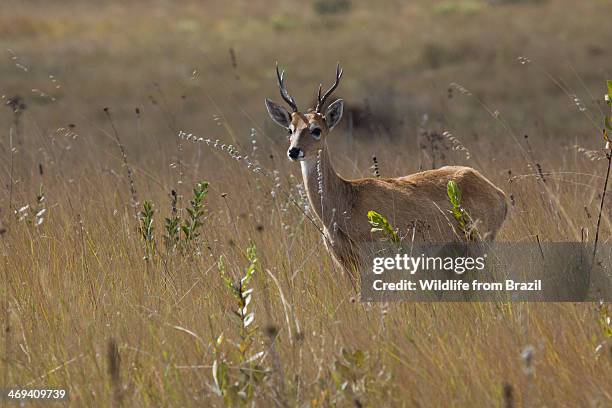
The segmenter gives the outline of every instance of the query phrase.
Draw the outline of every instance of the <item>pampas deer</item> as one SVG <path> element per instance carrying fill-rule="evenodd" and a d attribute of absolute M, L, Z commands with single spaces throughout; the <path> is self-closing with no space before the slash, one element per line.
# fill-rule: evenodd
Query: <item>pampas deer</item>
<path fill-rule="evenodd" d="M 456 182 L 462 194 L 462 205 L 482 239 L 493 240 L 504 220 L 507 212 L 505 194 L 476 170 L 468 167 L 448 166 L 397 178 L 367 178 L 348 180 L 338 175 L 331 163 L 326 141 L 330 133 L 342 117 L 344 102 L 340 98 L 324 109 L 326 101 L 338 86 L 343 72 L 338 63 L 335 82 L 322 96 L 320 85 L 315 107 L 301 113 L 294 99 L 285 88 L 284 75 L 277 66 L 276 71 L 281 97 L 289 105 L 291 112 L 269 99 L 265 101 L 268 112 L 273 121 L 288 131 L 290 145 L 287 153 L 290 160 L 300 162 L 303 179 L 311 206 L 323 225 L 326 246 L 338 263 L 349 271 L 359 264 L 359 254 L 356 248 L 361 244 L 374 241 L 367 217 L 368 211 L 373 210 L 388 218 L 393 226 L 413 239 L 422 242 L 442 243 L 466 240 L 466 234 L 458 233 L 455 221 L 449 214 L 450 204 L 447 194 L 447 183 L 452 180 Z"/>

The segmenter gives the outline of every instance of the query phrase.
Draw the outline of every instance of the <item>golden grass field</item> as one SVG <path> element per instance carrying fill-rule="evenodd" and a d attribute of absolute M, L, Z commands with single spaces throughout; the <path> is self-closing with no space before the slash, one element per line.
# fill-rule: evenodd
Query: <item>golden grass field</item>
<path fill-rule="evenodd" d="M 341 124 L 329 138 L 335 168 L 346 178 L 371 176 L 372 155 L 377 156 L 383 176 L 393 177 L 447 164 L 470 165 L 483 173 L 509 195 L 510 212 L 498 238 L 502 241 L 593 241 L 607 161 L 602 159 L 605 80 L 612 78 L 610 45 L 612 4 L 605 1 L 379 1 L 193 1 L 77 2 L 4 0 L 0 6 L 0 182 L 1 356 L 0 387 L 64 387 L 70 392 L 70 406 L 245 406 L 552 407 L 612 407 L 612 348 L 609 306 L 592 303 L 360 303 L 358 291 L 327 255 L 319 233 L 299 207 L 304 204 L 299 167 L 286 160 L 287 138 L 268 118 L 263 101 L 266 96 L 280 102 L 273 72 L 276 59 L 287 69 L 287 85 L 302 107 L 314 100 L 318 84 L 332 82 L 336 61 L 341 61 L 346 73 L 338 93 L 349 106 Z M 177 213 L 185 220 L 196 182 L 209 181 L 200 236 L 175 248 L 165 244 L 164 218 L 172 216 L 171 190 L 178 192 Z M 238 302 L 219 274 L 218 261 L 223 258 L 228 279 L 239 280 L 250 265 L 246 250 L 253 244 L 257 252 L 249 310 L 255 317 L 246 331 L 234 312 Z M 149 259 L 136 214 L 147 200 L 153 203 L 153 226 Z M 608 245 L 612 229 L 612 204 L 605 199 L 599 244 Z M 229 143 L 262 170 L 257 173 L 227 153 Z M 180 130 L 212 141 L 210 145 L 180 139 Z M 218 395 L 213 372 L 226 377 L 223 397 Z M 453 149 L 443 132 L 450 131 L 462 148 Z M 239 396 L 233 383 L 246 385 Z"/>

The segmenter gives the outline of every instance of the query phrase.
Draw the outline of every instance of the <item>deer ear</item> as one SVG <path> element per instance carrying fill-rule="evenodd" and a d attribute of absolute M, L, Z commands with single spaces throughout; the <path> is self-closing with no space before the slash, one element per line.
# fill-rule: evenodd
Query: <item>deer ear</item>
<path fill-rule="evenodd" d="M 288 129 L 291 123 L 291 116 L 285 108 L 278 104 L 266 98 L 265 102 L 268 113 L 272 120 L 279 125 L 287 129 Z"/>
<path fill-rule="evenodd" d="M 325 113 L 325 119 L 328 129 L 331 130 L 335 127 L 340 120 L 342 116 L 343 112 L 344 101 L 342 99 L 338 99 L 329 105 Z"/>

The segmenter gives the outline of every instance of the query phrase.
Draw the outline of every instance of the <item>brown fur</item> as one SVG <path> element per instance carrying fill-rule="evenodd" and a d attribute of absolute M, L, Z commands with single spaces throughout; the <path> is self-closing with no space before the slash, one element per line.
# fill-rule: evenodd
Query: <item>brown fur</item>
<path fill-rule="evenodd" d="M 369 210 L 373 210 L 383 215 L 406 239 L 419 243 L 443 243 L 466 240 L 466 234 L 458 229 L 458 224 L 450 212 L 451 206 L 447 193 L 447 183 L 452 180 L 456 182 L 462 194 L 462 206 L 468 213 L 477 236 L 484 240 L 493 240 L 504 221 L 507 211 L 505 194 L 477 171 L 469 167 L 449 166 L 397 178 L 366 178 L 354 180 L 345 180 L 336 173 L 330 160 L 326 143 L 327 136 L 342 114 L 343 101 L 337 101 L 330 105 L 324 115 L 311 109 L 305 113 L 295 112 L 290 114 L 282 107 L 268 100 L 266 102 L 271 118 L 290 131 L 290 152 L 299 151 L 299 155 L 291 158 L 300 160 L 304 182 L 312 208 L 323 225 L 326 246 L 338 263 L 350 272 L 361 264 L 360 245 L 375 241 L 381 237 L 373 236 L 367 216 Z M 321 129 L 319 138 L 312 130 Z"/>
<path fill-rule="evenodd" d="M 294 113 L 291 120 L 295 135 L 291 137 L 291 147 L 299 147 L 304 151 L 303 174 L 308 196 L 313 209 L 323 224 L 328 248 L 340 265 L 347 268 L 359 263 L 359 256 L 354 250 L 360 244 L 373 241 L 380 238 L 371 234 L 367 216 L 368 211 L 374 210 L 386 217 L 391 224 L 410 240 L 439 243 L 465 240 L 465 234 L 457 230 L 457 223 L 450 212 L 451 206 L 447 193 L 447 182 L 454 179 L 462 193 L 462 205 L 471 217 L 481 239 L 493 240 L 504 221 L 507 211 L 505 194 L 477 171 L 469 167 L 449 166 L 397 178 L 365 178 L 353 180 L 345 180 L 336 173 L 331 163 L 325 141 L 328 131 L 322 116 L 314 113 L 302 114 Z M 314 124 L 324 130 L 320 140 L 315 140 L 307 131 Z M 323 194 L 318 194 L 321 186 Z"/>

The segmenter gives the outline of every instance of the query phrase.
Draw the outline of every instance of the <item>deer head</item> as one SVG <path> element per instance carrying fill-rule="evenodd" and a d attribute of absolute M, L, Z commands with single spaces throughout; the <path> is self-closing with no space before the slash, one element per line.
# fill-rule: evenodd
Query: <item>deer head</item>
<path fill-rule="evenodd" d="M 343 112 L 344 101 L 339 99 L 330 104 L 323 113 L 325 102 L 338 86 L 343 73 L 339 63 L 337 66 L 335 83 L 322 95 L 322 85 L 319 86 L 316 106 L 304 112 L 300 112 L 294 99 L 285 88 L 284 79 L 284 71 L 280 71 L 277 63 L 276 72 L 281 96 L 291 109 L 291 113 L 284 107 L 266 98 L 265 103 L 269 114 L 273 121 L 287 130 L 290 144 L 287 154 L 291 161 L 301 161 L 311 154 L 315 155 L 318 150 L 324 147 L 325 140 L 328 134 L 340 120 Z"/>

